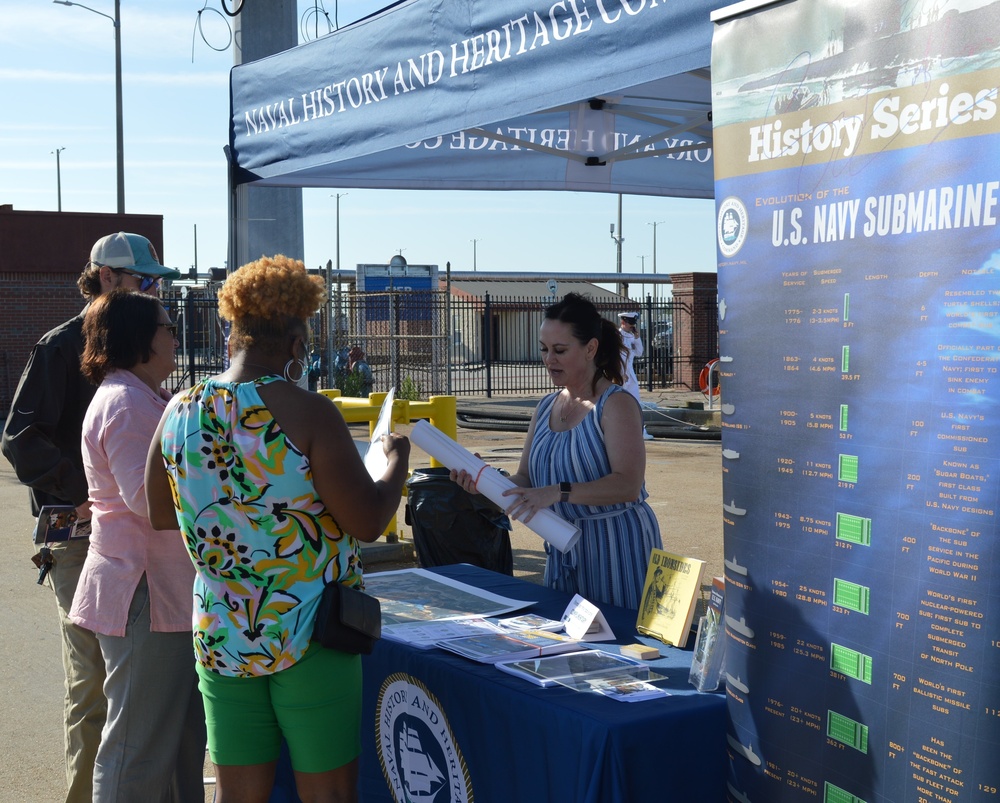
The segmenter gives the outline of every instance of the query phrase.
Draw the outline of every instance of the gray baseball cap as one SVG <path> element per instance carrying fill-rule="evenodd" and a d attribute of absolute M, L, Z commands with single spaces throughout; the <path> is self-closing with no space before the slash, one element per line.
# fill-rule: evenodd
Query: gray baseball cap
<path fill-rule="evenodd" d="M 90 260 L 94 264 L 115 269 L 125 269 L 142 275 L 160 277 L 168 279 L 178 279 L 181 275 L 180 270 L 165 267 L 160 263 L 154 247 L 148 239 L 141 235 L 131 233 L 120 232 L 100 238 L 91 249 Z"/>

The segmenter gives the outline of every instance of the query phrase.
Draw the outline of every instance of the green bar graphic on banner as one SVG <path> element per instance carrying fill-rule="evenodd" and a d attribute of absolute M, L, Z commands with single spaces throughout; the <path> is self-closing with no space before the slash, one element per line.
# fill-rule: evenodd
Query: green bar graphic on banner
<path fill-rule="evenodd" d="M 831 669 L 871 685 L 872 679 L 872 658 L 857 651 L 839 644 L 831 643 Z"/>
<path fill-rule="evenodd" d="M 828 711 L 827 736 L 854 748 L 863 753 L 867 753 L 868 743 L 868 727 L 865 725 L 838 713 L 833 711 Z"/>
<path fill-rule="evenodd" d="M 871 545 L 871 533 L 872 519 L 843 513 L 837 513 L 836 539 L 867 546 Z"/>
<path fill-rule="evenodd" d="M 824 803 L 867 803 L 864 800 L 829 782 L 825 782 Z"/>
<path fill-rule="evenodd" d="M 870 591 L 868 587 L 835 577 L 833 599 L 835 605 L 868 615 L 870 604 Z"/>
<path fill-rule="evenodd" d="M 839 456 L 839 466 L 838 479 L 841 481 L 855 483 L 858 481 L 858 457 L 851 455 L 842 455 Z"/>

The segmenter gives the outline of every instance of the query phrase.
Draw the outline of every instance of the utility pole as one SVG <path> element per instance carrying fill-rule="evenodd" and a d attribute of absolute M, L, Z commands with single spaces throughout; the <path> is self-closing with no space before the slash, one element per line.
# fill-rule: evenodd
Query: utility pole
<path fill-rule="evenodd" d="M 657 226 L 665 222 L 666 221 L 656 221 L 646 224 L 653 226 L 653 240 L 652 263 L 652 270 L 654 277 L 657 275 L 657 236 Z M 655 305 L 657 298 L 657 293 L 658 285 L 654 282 L 653 300 Z"/>
<path fill-rule="evenodd" d="M 115 48 L 116 124 L 117 200 L 117 214 L 121 215 L 125 213 L 124 148 L 123 143 L 122 65 L 121 60 L 121 41 L 120 0 L 114 0 L 114 17 L 82 4 L 68 0 L 53 0 L 54 3 L 70 7 L 78 7 L 109 19 L 114 26 Z"/>
<path fill-rule="evenodd" d="M 61 151 L 66 149 L 64 147 L 58 148 L 52 152 L 56 155 L 57 173 L 57 211 L 62 212 L 61 199 L 61 178 L 60 155 Z"/>
<path fill-rule="evenodd" d="M 622 274 L 622 243 L 625 241 L 622 233 L 622 194 L 618 193 L 618 200 L 617 225 L 618 235 L 616 236 L 614 222 L 610 226 L 610 231 L 611 237 L 616 244 L 616 273 Z M 619 282 L 617 288 L 619 295 L 628 293 L 628 284 Z"/>
<path fill-rule="evenodd" d="M 114 13 L 115 45 L 116 113 L 116 160 L 117 182 L 117 212 L 120 216 L 125 214 L 125 186 L 124 163 L 123 120 L 122 73 L 121 48 L 120 0 L 115 0 Z"/>
<path fill-rule="evenodd" d="M 327 325 L 326 350 L 327 376 L 327 387 L 331 389 L 334 385 L 334 330 L 335 322 L 339 316 L 340 309 L 334 310 L 334 300 L 332 290 L 332 266 L 328 259 L 327 266 L 327 306 L 329 311 Z M 336 268 L 338 276 L 338 290 L 339 288 L 340 262 L 341 255 L 340 242 L 340 199 L 349 193 L 338 193 L 333 196 L 336 200 L 336 241 L 335 248 Z M 339 292 L 338 294 L 338 307 L 339 305 Z"/>

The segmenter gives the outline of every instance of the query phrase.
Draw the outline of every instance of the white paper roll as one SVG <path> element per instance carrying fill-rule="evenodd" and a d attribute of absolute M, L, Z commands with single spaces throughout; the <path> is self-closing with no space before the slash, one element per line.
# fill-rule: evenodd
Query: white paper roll
<path fill-rule="evenodd" d="M 512 498 L 503 496 L 504 491 L 516 487 L 513 482 L 425 421 L 420 419 L 414 426 L 409 440 L 450 469 L 458 471 L 464 470 L 475 479 L 477 490 L 501 508 L 506 509 L 512 502 Z M 569 551 L 580 537 L 580 529 L 548 509 L 543 509 L 536 512 L 531 521 L 524 525 L 530 529 L 560 551 Z"/>

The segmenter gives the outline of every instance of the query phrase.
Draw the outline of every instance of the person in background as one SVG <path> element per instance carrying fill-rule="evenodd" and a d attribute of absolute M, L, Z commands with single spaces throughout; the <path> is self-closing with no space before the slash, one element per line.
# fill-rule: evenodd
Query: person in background
<path fill-rule="evenodd" d="M 613 323 L 602 318 L 593 303 L 573 292 L 546 310 L 539 334 L 543 362 L 559 391 L 544 397 L 533 414 L 517 472 L 510 477 L 517 487 L 504 492 L 511 500 L 507 515 L 528 523 L 537 511 L 548 507 L 582 529 L 577 545 L 565 554 L 546 544 L 545 585 L 572 594 L 578 593 L 589 600 L 638 610 L 651 550 L 662 546 L 658 524 L 647 499 L 641 413 L 633 397 L 622 388 L 622 340 Z M 474 478 L 462 470 L 450 476 L 469 492 L 476 492 Z"/>
<path fill-rule="evenodd" d="M 315 392 L 318 388 L 320 379 L 323 375 L 323 358 L 317 350 L 313 349 L 309 357 L 308 382 L 308 389 Z"/>
<path fill-rule="evenodd" d="M 282 738 L 287 742 L 299 797 L 308 801 L 356 801 L 361 709 L 361 656 L 327 649 L 310 640 L 323 587 L 332 582 L 363 588 L 363 569 L 358 541 L 375 541 L 397 510 L 407 472 L 409 440 L 391 434 L 382 443 L 389 465 L 380 480 L 369 477 L 342 416 L 330 399 L 295 386 L 308 364 L 309 320 L 325 297 L 321 281 L 308 277 L 302 262 L 277 255 L 245 265 L 229 276 L 219 293 L 219 314 L 231 323 L 229 370 L 180 394 L 166 410 L 146 463 L 146 486 L 151 523 L 162 530 L 179 526 L 196 569 L 194 639 L 199 685 L 205 705 L 211 757 L 216 769 L 218 803 L 252 803 L 269 800 Z"/>
<path fill-rule="evenodd" d="M 622 339 L 624 359 L 624 380 L 623 387 L 635 397 L 641 408 L 640 389 L 634 366 L 634 359 L 643 356 L 644 350 L 643 343 L 638 331 L 639 312 L 622 312 L 618 315 L 620 322 L 619 332 Z M 644 440 L 652 440 L 653 438 L 643 425 L 642 434 Z"/>
<path fill-rule="evenodd" d="M 81 374 L 80 365 L 84 344 L 82 331 L 85 310 L 45 334 L 34 347 L 16 389 L 2 434 L 2 451 L 12 465 L 20 482 L 28 486 L 32 513 L 37 516 L 43 505 L 75 505 L 80 523 L 91 520 L 87 483 L 81 455 L 81 431 L 85 413 L 96 389 Z M 105 677 L 104 663 L 96 634 L 72 623 L 68 616 L 88 548 L 88 538 L 79 538 L 51 545 L 52 564 L 46 578 L 54 592 L 59 617 L 65 678 L 64 734 L 68 803 L 91 803 L 93 770 L 106 713 L 106 703 L 102 688 Z M 162 279 L 179 279 L 180 272 L 162 265 L 150 241 L 138 234 L 120 232 L 101 237 L 92 248 L 89 260 L 76 283 L 87 304 L 118 287 L 156 295 Z"/>
<path fill-rule="evenodd" d="M 94 771 L 94 801 L 204 803 L 203 770 L 205 754 L 205 727 L 190 641 L 194 569 L 178 532 L 158 533 L 149 525 L 143 482 L 145 463 L 154 432 L 170 395 L 161 385 L 175 369 L 176 327 L 156 298 L 118 288 L 98 298 L 85 313 L 82 373 L 98 388 L 84 419 L 82 449 L 93 517 L 91 541 L 69 616 L 72 622 L 97 634 L 106 669 L 104 688 L 108 709 Z"/>
<path fill-rule="evenodd" d="M 334 356 L 334 382 L 336 387 L 343 390 L 347 379 L 350 375 L 349 347 L 341 347 L 336 352 Z"/>
<path fill-rule="evenodd" d="M 351 376 L 356 377 L 359 384 L 359 397 L 367 398 L 372 391 L 373 387 L 373 375 L 372 370 L 366 359 L 366 354 L 363 348 L 358 345 L 354 345 L 349 351 L 349 372 Z"/>

